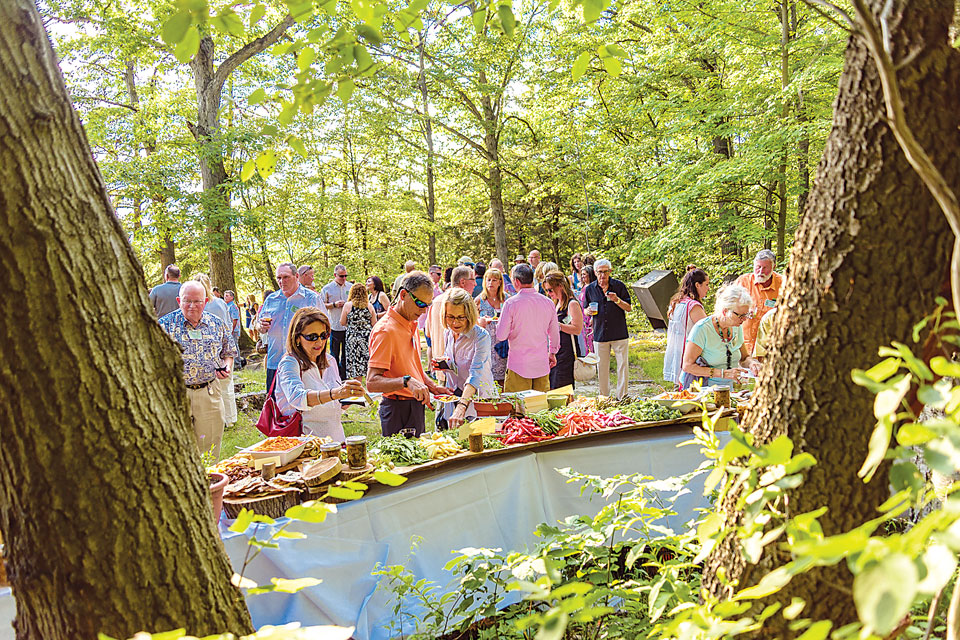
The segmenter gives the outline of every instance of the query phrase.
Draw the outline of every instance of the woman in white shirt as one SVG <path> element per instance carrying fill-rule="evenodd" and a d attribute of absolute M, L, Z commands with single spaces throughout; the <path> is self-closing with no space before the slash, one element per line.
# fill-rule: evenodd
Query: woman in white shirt
<path fill-rule="evenodd" d="M 315 307 L 305 307 L 296 311 L 289 328 L 286 344 L 286 352 L 278 366 L 275 398 L 278 408 L 283 415 L 291 415 L 296 411 L 301 411 L 303 433 L 307 435 L 326 436 L 343 443 L 345 437 L 342 426 L 340 399 L 363 396 L 364 390 L 362 384 L 356 380 L 341 381 L 336 361 L 328 351 L 328 342 L 331 332 L 330 321 L 323 311 Z"/>

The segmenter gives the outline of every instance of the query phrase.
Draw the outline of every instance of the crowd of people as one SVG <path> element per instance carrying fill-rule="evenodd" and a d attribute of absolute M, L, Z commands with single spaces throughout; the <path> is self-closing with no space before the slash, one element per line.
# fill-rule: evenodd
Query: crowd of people
<path fill-rule="evenodd" d="M 437 421 L 455 428 L 476 414 L 471 400 L 524 390 L 546 391 L 575 384 L 575 360 L 595 350 L 600 357 L 600 393 L 609 394 L 609 354 L 617 358 L 617 396 L 627 394 L 627 314 L 631 309 L 629 292 L 625 284 L 611 277 L 611 262 L 574 254 L 568 274 L 533 250 L 526 256 L 518 255 L 509 271 L 498 258 L 486 264 L 463 257 L 446 271 L 433 264 L 423 273 L 409 260 L 388 293 L 380 276 L 368 276 L 363 284 L 351 282 L 345 265 L 335 265 L 331 280 L 318 289 L 313 266 L 285 263 L 276 267 L 277 290 L 264 292 L 262 303 L 251 293 L 238 307 L 234 291 L 219 292 L 204 273 L 181 285 L 179 268 L 172 264 L 165 270 L 165 282 L 152 289 L 149 296 L 161 325 L 181 347 L 194 427 L 200 448 L 218 454 L 224 428 L 237 420 L 232 376 L 242 324 L 263 349 L 267 388 L 283 415 L 301 412 L 304 432 L 343 440 L 339 400 L 362 395 L 367 391 L 383 394 L 378 411 L 385 436 L 410 426 L 422 433 L 430 394 L 457 397 L 438 412 Z M 426 348 L 426 371 L 421 363 L 421 334 Z"/>
<path fill-rule="evenodd" d="M 765 248 L 755 255 L 752 273 L 744 274 L 717 292 L 713 313 L 707 316 L 703 302 L 709 290 L 710 279 L 704 270 L 691 265 L 682 278 L 679 289 L 670 302 L 668 313 L 667 343 L 664 361 L 663 378 L 687 389 L 696 380 L 702 384 L 731 386 L 749 376 L 756 376 L 767 351 L 767 347 L 783 280 L 781 275 L 774 272 L 775 253 Z"/>
<path fill-rule="evenodd" d="M 577 359 L 596 353 L 600 395 L 610 395 L 610 360 L 616 360 L 616 398 L 627 395 L 629 355 L 628 313 L 632 311 L 630 289 L 614 276 L 611 261 L 576 254 L 570 260 L 568 273 L 533 250 L 526 258 L 518 255 L 509 271 L 497 258 L 486 264 L 462 257 L 456 266 L 444 270 L 433 264 L 424 273 L 410 260 L 387 292 L 380 276 L 368 276 L 363 284 L 351 282 L 345 265 L 335 265 L 331 280 L 316 290 L 314 268 L 284 263 L 276 268 L 277 291 L 265 292 L 261 305 L 253 294 L 247 297 L 242 314 L 233 291 L 219 292 L 202 272 L 181 286 L 179 269 L 173 264 L 165 270 L 165 282 L 149 292 L 160 324 L 181 347 L 192 418 L 199 446 L 218 455 L 223 428 L 237 420 L 232 376 L 242 322 L 263 347 L 267 388 L 283 415 L 301 412 L 304 432 L 343 441 L 341 402 L 371 392 L 383 394 L 378 411 L 384 436 L 411 427 L 422 434 L 431 395 L 451 396 L 437 416 L 438 425 L 455 428 L 476 414 L 472 400 L 528 390 L 545 391 L 574 385 Z M 690 266 L 669 306 L 664 379 L 684 388 L 694 383 L 730 385 L 759 370 L 783 278 L 773 271 L 774 255 L 766 249 L 756 256 L 754 270 L 718 291 L 712 315 L 703 306 L 711 284 L 705 270 Z M 426 351 L 426 369 L 421 362 L 421 333 Z"/>

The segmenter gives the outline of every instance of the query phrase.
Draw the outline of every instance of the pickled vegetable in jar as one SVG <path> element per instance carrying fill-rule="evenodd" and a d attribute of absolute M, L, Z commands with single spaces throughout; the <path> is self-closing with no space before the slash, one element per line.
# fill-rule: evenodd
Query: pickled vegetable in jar
<path fill-rule="evenodd" d="M 361 469 L 365 467 L 367 463 L 367 437 L 363 435 L 355 435 L 346 438 L 346 445 L 347 461 L 350 468 L 355 469 Z"/>

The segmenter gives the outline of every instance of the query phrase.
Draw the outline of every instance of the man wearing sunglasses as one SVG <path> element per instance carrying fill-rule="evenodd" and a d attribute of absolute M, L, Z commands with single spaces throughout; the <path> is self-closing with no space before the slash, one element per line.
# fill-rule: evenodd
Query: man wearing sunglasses
<path fill-rule="evenodd" d="M 754 268 L 752 273 L 744 274 L 737 279 L 736 283 L 748 291 L 752 300 L 753 317 L 746 319 L 742 326 L 747 353 L 752 353 L 755 347 L 760 323 L 763 317 L 776 307 L 782 283 L 782 275 L 774 272 L 776 255 L 770 250 L 764 249 L 758 252 L 754 260 Z"/>
<path fill-rule="evenodd" d="M 417 434 L 423 433 L 425 428 L 425 406 L 430 404 L 430 394 L 451 395 L 452 391 L 429 380 L 422 369 L 417 321 L 433 304 L 434 283 L 424 272 L 412 271 L 402 282 L 395 300 L 385 315 L 376 325 L 370 335 L 370 353 L 367 377 L 367 390 L 383 393 L 379 411 L 383 436 L 396 434 L 403 428 L 414 428 Z"/>
<path fill-rule="evenodd" d="M 339 263 L 334 269 L 334 279 L 322 288 L 320 296 L 324 304 L 323 308 L 330 319 L 332 331 L 330 339 L 330 352 L 337 361 L 341 379 L 346 379 L 346 348 L 345 344 L 346 328 L 340 321 L 341 317 L 341 310 L 349 298 L 349 292 L 353 284 L 348 279 L 346 268 Z"/>
<path fill-rule="evenodd" d="M 276 276 L 280 289 L 267 297 L 264 301 L 259 314 L 262 339 L 267 344 L 266 371 L 266 379 L 267 389 L 270 389 L 280 361 L 285 352 L 285 343 L 290 322 L 298 309 L 310 306 L 320 307 L 320 300 L 317 294 L 300 284 L 297 273 L 297 267 L 290 263 L 283 263 L 277 267 Z"/>

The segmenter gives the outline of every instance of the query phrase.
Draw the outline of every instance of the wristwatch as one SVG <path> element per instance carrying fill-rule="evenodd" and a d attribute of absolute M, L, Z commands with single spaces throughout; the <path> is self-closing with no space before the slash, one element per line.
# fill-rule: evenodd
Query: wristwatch
<path fill-rule="evenodd" d="M 402 379 L 403 379 L 403 385 L 402 383 L 403 388 L 407 388 L 411 377 L 410 375 L 404 375 Z"/>

